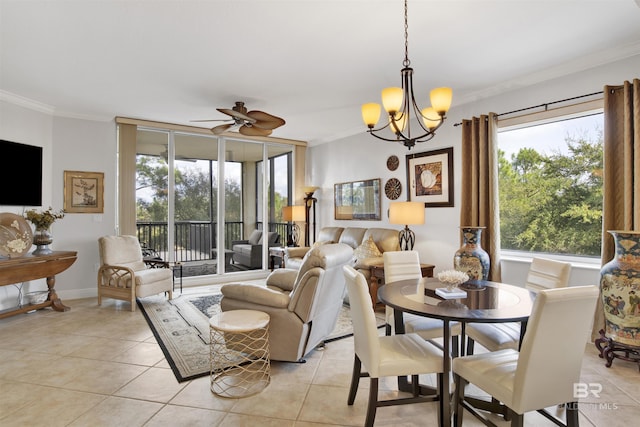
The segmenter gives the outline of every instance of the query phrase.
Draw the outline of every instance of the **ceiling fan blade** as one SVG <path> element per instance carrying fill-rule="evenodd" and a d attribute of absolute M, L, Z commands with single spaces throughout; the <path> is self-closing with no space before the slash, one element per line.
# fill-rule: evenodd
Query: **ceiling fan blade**
<path fill-rule="evenodd" d="M 263 129 L 268 129 L 272 130 L 285 124 L 285 120 L 281 118 L 267 113 L 262 111 L 254 110 L 247 113 L 247 115 L 255 119 L 254 126 Z"/>
<path fill-rule="evenodd" d="M 253 126 L 248 126 L 244 125 L 239 128 L 239 133 L 246 136 L 266 136 L 271 135 L 272 131 L 268 129 L 265 129 L 257 128 Z"/>
<path fill-rule="evenodd" d="M 240 119 L 246 121 L 250 123 L 253 123 L 257 120 L 247 115 L 237 111 L 231 109 L 221 108 L 217 108 L 217 111 L 221 112 L 235 118 Z"/>
<path fill-rule="evenodd" d="M 219 125 L 212 128 L 211 130 L 214 134 L 218 135 L 223 133 L 234 125 L 235 124 L 222 124 L 224 125 Z"/>

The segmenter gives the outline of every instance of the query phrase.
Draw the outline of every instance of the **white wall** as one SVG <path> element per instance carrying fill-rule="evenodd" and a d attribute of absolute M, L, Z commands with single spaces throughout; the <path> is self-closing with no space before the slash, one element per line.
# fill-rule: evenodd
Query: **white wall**
<path fill-rule="evenodd" d="M 56 276 L 56 289 L 62 300 L 96 295 L 96 263 L 98 263 L 97 238 L 102 235 L 113 233 L 115 228 L 115 191 L 116 135 L 114 122 L 100 122 L 54 117 L 51 113 L 38 111 L 0 100 L 0 138 L 7 140 L 43 147 L 43 208 L 52 207 L 56 210 L 63 209 L 63 170 L 79 170 L 105 173 L 105 215 L 77 214 L 66 214 L 65 218 L 57 221 L 51 228 L 54 240 L 51 246 L 53 250 L 73 250 L 78 252 L 78 259 L 68 270 Z M 18 303 L 18 289 L 13 286 L 2 286 L 0 290 L 0 310 L 15 307 Z M 23 293 L 47 288 L 44 279 L 23 283 Z M 0 212 L 10 212 L 21 214 L 28 209 L 20 206 L 0 206 Z M 28 174 L 29 165 L 18 165 Z"/>
<path fill-rule="evenodd" d="M 453 255 L 460 245 L 459 220 L 460 215 L 461 145 L 461 128 L 452 126 L 462 120 L 490 112 L 500 113 L 600 91 L 607 85 L 615 85 L 637 77 L 637 72 L 640 68 L 640 55 L 628 59 L 525 88 L 515 88 L 508 93 L 479 101 L 457 106 L 454 87 L 453 109 L 448 113 L 448 119 L 432 141 L 417 144 L 410 152 L 400 144 L 375 139 L 365 132 L 355 136 L 309 148 L 307 184 L 321 187 L 316 193 L 318 200 L 318 227 L 331 226 L 386 227 L 399 229 L 403 227 L 389 224 L 387 213 L 390 201 L 382 194 L 383 219 L 379 221 L 338 221 L 333 218 L 333 184 L 342 182 L 366 179 L 381 178 L 382 187 L 390 177 L 398 178 L 403 184 L 403 190 L 399 200 L 407 200 L 407 186 L 405 154 L 422 152 L 449 147 L 454 147 L 454 208 L 427 208 L 424 226 L 411 226 L 417 235 L 415 249 L 419 251 L 421 262 L 436 264 L 436 272 L 453 267 Z M 529 264 L 514 260 L 506 260 L 502 262 L 504 283 L 523 284 Z M 570 284 L 597 284 L 599 267 L 592 265 L 574 265 Z M 385 160 L 393 153 L 400 158 L 400 167 L 395 171 L 388 171 Z M 355 116 L 354 121 L 359 120 L 359 116 Z"/>
<path fill-rule="evenodd" d="M 0 139 L 43 147 L 43 177 L 51 177 L 52 159 L 52 137 L 53 119 L 50 113 L 35 110 L 0 101 Z M 14 307 L 18 305 L 18 289 L 13 286 L 1 286 L 0 291 L 0 310 Z M 43 202 L 47 207 L 52 201 L 52 183 L 48 180 L 43 183 Z M 26 283 L 23 287 L 23 294 L 36 289 L 47 289 L 43 280 L 38 283 Z M 0 212 L 9 212 L 22 215 L 24 210 L 21 206 L 0 206 Z M 23 170 L 23 173 L 29 173 L 30 165 L 18 165 L 12 165 Z M 1 185 L 11 185 L 9 182 Z M 2 161 L 7 162 L 7 158 Z M 8 167 L 7 163 L 3 167 Z"/>

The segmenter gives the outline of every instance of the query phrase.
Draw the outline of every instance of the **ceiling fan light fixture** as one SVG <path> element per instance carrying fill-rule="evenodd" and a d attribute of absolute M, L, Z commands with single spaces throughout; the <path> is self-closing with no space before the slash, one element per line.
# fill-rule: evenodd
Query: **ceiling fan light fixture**
<path fill-rule="evenodd" d="M 217 108 L 216 110 L 231 117 L 226 120 L 195 120 L 196 122 L 211 121 L 233 121 L 233 123 L 224 124 L 211 128 L 212 133 L 219 135 L 229 130 L 233 127 L 238 127 L 238 130 L 241 134 L 249 136 L 267 136 L 271 134 L 273 130 L 285 124 L 285 120 L 281 118 L 259 110 L 248 111 L 243 102 L 237 101 L 232 109 L 222 108 Z"/>
<path fill-rule="evenodd" d="M 386 87 L 382 92 L 382 104 L 388 116 L 387 123 L 379 128 L 375 128 L 379 118 L 380 106 L 374 103 L 370 103 L 362 105 L 362 116 L 368 132 L 373 136 L 382 140 L 399 142 L 410 150 L 417 142 L 425 142 L 433 138 L 437 129 L 443 124 L 452 101 L 452 89 L 447 87 L 433 89 L 430 94 L 431 106 L 420 110 L 414 96 L 413 81 L 413 74 L 414 70 L 410 67 L 411 63 L 408 57 L 408 13 L 407 0 L 404 0 L 404 23 L 405 55 L 401 72 L 402 87 Z M 395 137 L 387 137 L 382 131 L 388 127 Z M 412 132 L 412 117 L 419 127 Z"/>

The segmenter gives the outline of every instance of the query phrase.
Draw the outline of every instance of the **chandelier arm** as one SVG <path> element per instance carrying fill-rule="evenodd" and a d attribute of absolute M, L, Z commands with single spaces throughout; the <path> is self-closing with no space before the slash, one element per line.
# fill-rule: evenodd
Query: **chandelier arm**
<path fill-rule="evenodd" d="M 404 0 L 404 22 L 405 56 L 401 73 L 401 87 L 403 94 L 403 98 L 402 105 L 399 111 L 387 112 L 388 116 L 388 123 L 374 130 L 373 125 L 367 123 L 369 133 L 380 140 L 401 143 L 410 150 L 417 142 L 425 142 L 431 140 L 435 135 L 436 130 L 443 124 L 446 117 L 446 112 L 442 113 L 438 113 L 440 119 L 435 127 L 429 128 L 424 122 L 426 118 L 435 123 L 435 119 L 424 116 L 417 103 L 414 94 L 412 77 L 413 73 L 408 55 L 408 11 L 407 0 Z M 424 133 L 417 137 L 413 137 L 411 127 L 412 110 L 419 127 L 417 130 Z M 384 137 L 376 133 L 387 128 L 390 129 L 394 135 L 395 139 Z"/>

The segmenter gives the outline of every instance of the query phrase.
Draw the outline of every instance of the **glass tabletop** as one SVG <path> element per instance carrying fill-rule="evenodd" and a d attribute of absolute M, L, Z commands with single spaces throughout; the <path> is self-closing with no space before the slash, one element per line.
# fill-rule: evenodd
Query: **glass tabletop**
<path fill-rule="evenodd" d="M 445 286 L 435 278 L 421 278 L 394 282 L 386 284 L 378 290 L 378 297 L 381 302 L 395 309 L 422 316 L 456 321 L 471 322 L 500 322 L 523 321 L 529 317 L 532 307 L 535 294 L 524 288 L 497 282 L 472 280 L 460 285 L 459 289 L 467 294 L 457 298 L 442 297 Z"/>

